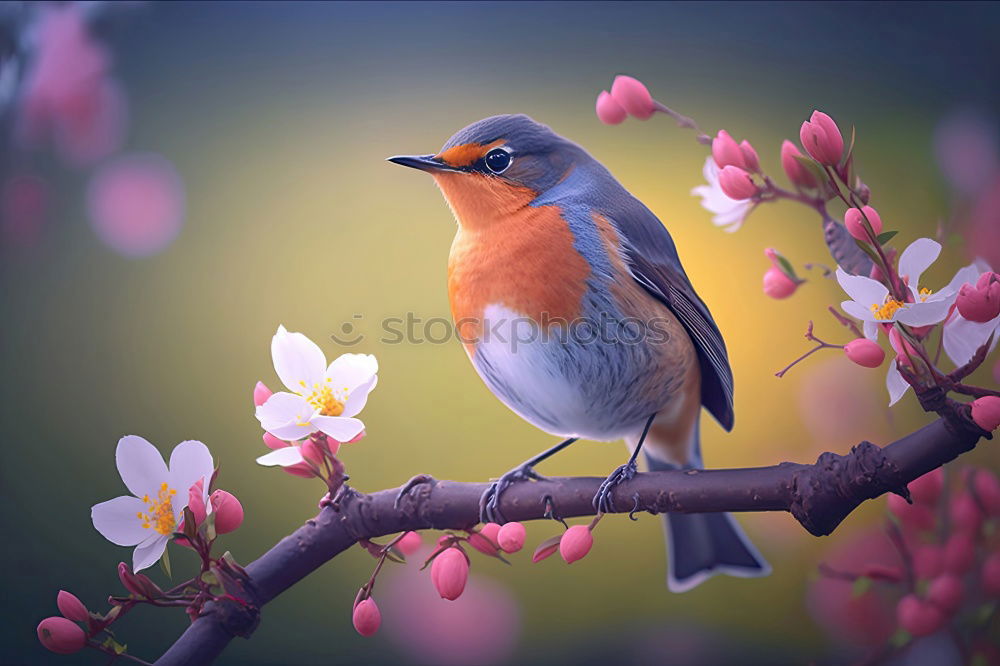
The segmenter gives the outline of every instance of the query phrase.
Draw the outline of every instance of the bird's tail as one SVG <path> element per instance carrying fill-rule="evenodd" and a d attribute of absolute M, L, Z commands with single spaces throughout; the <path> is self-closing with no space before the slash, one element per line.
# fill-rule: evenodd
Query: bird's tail
<path fill-rule="evenodd" d="M 673 592 L 682 592 L 692 589 L 715 574 L 723 574 L 739 577 L 755 577 L 766 576 L 771 572 L 771 568 L 743 532 L 732 516 L 727 513 L 707 513 L 697 514 L 672 513 L 663 515 L 668 549 L 668 588 Z M 682 468 L 677 465 L 654 458 L 647 453 L 646 457 L 650 471 Z M 700 456 L 695 448 L 692 461 L 698 464 L 683 467 L 700 467 Z M 699 436 L 695 427 L 694 437 Z"/>

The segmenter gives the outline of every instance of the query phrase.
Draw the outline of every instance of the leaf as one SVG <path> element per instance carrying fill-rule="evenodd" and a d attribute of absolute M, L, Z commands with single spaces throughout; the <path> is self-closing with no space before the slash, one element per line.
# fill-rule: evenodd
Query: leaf
<path fill-rule="evenodd" d="M 793 280 L 797 280 L 798 278 L 794 269 L 791 263 L 782 255 L 776 252 L 776 257 L 784 273 Z"/>
<path fill-rule="evenodd" d="M 807 156 L 801 154 L 794 156 L 796 160 L 811 173 L 817 183 L 821 185 L 827 183 L 829 180 L 829 176 L 819 163 Z"/>
<path fill-rule="evenodd" d="M 877 236 L 877 240 L 880 245 L 884 245 L 895 236 L 897 235 L 898 231 L 885 231 Z"/>
<path fill-rule="evenodd" d="M 858 240 L 854 239 L 856 245 L 868 255 L 873 261 L 877 265 L 879 264 L 880 260 L 878 256 L 872 248 L 868 244 Z"/>
<path fill-rule="evenodd" d="M 162 556 L 160 560 L 160 564 L 162 569 L 168 578 L 168 579 L 172 578 L 170 561 L 169 556 L 168 549 L 165 548 Z"/>
<path fill-rule="evenodd" d="M 532 562 L 536 563 L 547 558 L 557 551 L 562 535 L 556 535 L 540 543 L 532 555 Z"/>
<path fill-rule="evenodd" d="M 215 573 L 211 571 L 207 571 L 202 573 L 200 577 L 203 582 L 210 586 L 215 586 L 219 585 L 219 580 Z"/>
<path fill-rule="evenodd" d="M 404 564 L 406 563 L 405 556 L 402 552 L 395 547 L 390 547 L 386 552 L 386 558 L 391 561 L 397 563 Z"/>
<path fill-rule="evenodd" d="M 909 633 L 904 630 L 900 629 L 889 639 L 890 645 L 899 649 L 909 643 L 912 637 Z"/>
<path fill-rule="evenodd" d="M 862 596 L 870 590 L 872 586 L 872 579 L 866 576 L 861 576 L 854 581 L 852 585 L 852 597 L 856 598 Z"/>

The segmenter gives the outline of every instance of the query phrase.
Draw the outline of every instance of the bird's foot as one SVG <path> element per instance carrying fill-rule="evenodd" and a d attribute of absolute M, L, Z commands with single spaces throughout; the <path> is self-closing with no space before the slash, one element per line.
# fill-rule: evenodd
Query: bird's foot
<path fill-rule="evenodd" d="M 404 484 L 398 492 L 394 501 L 394 509 L 399 509 L 403 499 L 411 494 L 418 487 L 424 485 L 428 485 L 432 488 L 437 484 L 437 480 L 430 475 L 422 474 L 418 474 L 410 479 L 406 484 Z"/>
<path fill-rule="evenodd" d="M 540 481 L 546 478 L 535 472 L 532 466 L 524 464 L 509 471 L 493 482 L 490 485 L 480 498 L 480 519 L 482 523 L 494 522 L 502 525 L 506 520 L 500 510 L 499 505 L 502 495 L 508 488 L 516 483 L 532 480 Z"/>
<path fill-rule="evenodd" d="M 637 472 L 637 464 L 633 461 L 620 466 L 603 482 L 593 500 L 593 505 L 595 509 L 601 513 L 609 513 L 615 511 L 613 496 L 614 489 L 620 484 L 633 478 Z"/>

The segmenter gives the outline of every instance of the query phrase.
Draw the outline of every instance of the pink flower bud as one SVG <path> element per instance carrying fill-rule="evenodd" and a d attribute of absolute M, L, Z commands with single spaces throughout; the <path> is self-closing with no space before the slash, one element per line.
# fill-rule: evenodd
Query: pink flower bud
<path fill-rule="evenodd" d="M 929 506 L 933 506 L 939 499 L 943 489 L 944 483 L 944 469 L 939 467 L 913 480 L 908 486 L 912 498 L 915 502 Z"/>
<path fill-rule="evenodd" d="M 961 286 L 956 302 L 957 308 L 962 317 L 972 322 L 983 323 L 993 320 L 1000 315 L 1000 276 L 992 272 L 986 272 L 980 277 L 975 286 L 967 283 Z"/>
<path fill-rule="evenodd" d="M 789 140 L 784 140 L 781 149 L 781 161 L 782 167 L 790 181 L 798 187 L 813 188 L 817 187 L 817 182 L 813 174 L 795 158 L 803 156 L 798 148 Z"/>
<path fill-rule="evenodd" d="M 318 466 L 321 466 L 326 455 L 316 441 L 311 438 L 304 441 L 300 446 L 302 456 L 305 460 L 309 461 Z"/>
<path fill-rule="evenodd" d="M 396 543 L 396 547 L 406 556 L 412 555 L 418 551 L 422 545 L 422 536 L 417 532 L 413 531 L 409 531 Z"/>
<path fill-rule="evenodd" d="M 608 125 L 617 125 L 624 121 L 627 117 L 627 113 L 623 107 L 606 91 L 602 91 L 599 95 L 596 101 L 596 114 L 601 122 Z"/>
<path fill-rule="evenodd" d="M 906 528 L 920 531 L 933 529 L 936 522 L 934 513 L 929 507 L 919 504 L 908 504 L 905 499 L 895 494 L 889 494 L 887 504 L 889 511 L 895 515 Z"/>
<path fill-rule="evenodd" d="M 593 545 L 593 536 L 588 526 L 584 525 L 573 525 L 562 536 L 559 546 L 559 552 L 563 559 L 569 564 L 581 559 L 588 554 Z"/>
<path fill-rule="evenodd" d="M 778 268 L 773 266 L 765 272 L 763 279 L 763 290 L 766 295 L 775 299 L 783 299 L 788 297 L 794 293 L 799 286 L 782 271 Z"/>
<path fill-rule="evenodd" d="M 72 654 L 82 649 L 86 643 L 86 635 L 79 625 L 70 620 L 63 617 L 49 617 L 42 620 L 37 627 L 37 636 L 44 647 L 53 652 L 60 654 Z"/>
<path fill-rule="evenodd" d="M 719 174 L 719 184 L 724 194 L 732 199 L 741 200 L 749 199 L 757 193 L 758 189 L 752 180 L 748 172 L 739 167 L 728 165 L 721 170 Z"/>
<path fill-rule="evenodd" d="M 903 570 L 898 567 L 876 564 L 867 564 L 862 571 L 862 575 L 875 580 L 890 582 L 900 582 L 904 576 Z"/>
<path fill-rule="evenodd" d="M 490 556 L 494 556 L 498 554 L 500 549 L 498 545 L 494 540 L 487 538 L 480 533 L 473 532 L 468 535 L 467 542 L 478 551 Z"/>
<path fill-rule="evenodd" d="M 224 490 L 218 489 L 211 494 L 210 500 L 215 516 L 215 531 L 219 534 L 225 534 L 233 531 L 240 527 L 244 519 L 244 510 L 238 499 L 232 494 Z"/>
<path fill-rule="evenodd" d="M 995 598 L 1000 596 L 1000 552 L 994 552 L 984 561 L 981 572 L 981 581 L 984 591 L 990 596 Z"/>
<path fill-rule="evenodd" d="M 864 220 L 866 217 L 876 237 L 881 233 L 883 226 L 880 217 L 875 209 L 870 206 L 865 206 L 861 209 L 852 207 L 846 211 L 844 219 L 844 224 L 851 236 L 858 240 L 865 242 L 871 242 L 864 225 Z"/>
<path fill-rule="evenodd" d="M 758 154 L 752 146 L 747 140 L 743 140 L 740 144 L 740 148 L 744 158 L 745 166 L 749 171 L 756 172 L 760 172 L 760 166 Z"/>
<path fill-rule="evenodd" d="M 499 524 L 490 522 L 485 524 L 480 528 L 479 533 L 488 539 L 499 547 L 498 540 L 498 535 L 501 528 Z"/>
<path fill-rule="evenodd" d="M 298 463 L 294 465 L 282 467 L 282 470 L 288 474 L 302 478 L 314 478 L 316 475 L 307 463 Z"/>
<path fill-rule="evenodd" d="M 510 553 L 518 552 L 522 549 L 526 539 L 526 528 L 519 522 L 511 522 L 505 524 L 500 528 L 497 539 L 498 544 L 503 551 Z"/>
<path fill-rule="evenodd" d="M 744 170 L 747 167 L 746 160 L 740 145 L 734 140 L 726 130 L 719 130 L 716 137 L 712 140 L 711 151 L 714 160 L 719 169 L 723 169 L 727 166 L 734 166 Z M 736 198 L 746 198 L 744 197 L 733 197 Z"/>
<path fill-rule="evenodd" d="M 354 607 L 353 614 L 353 624 L 357 632 L 362 636 L 366 637 L 374 635 L 380 627 L 381 621 L 381 614 L 379 609 L 373 599 L 369 597 L 361 601 Z"/>
<path fill-rule="evenodd" d="M 272 394 L 271 390 L 261 381 L 258 381 L 253 390 L 253 397 L 254 405 L 258 407 L 264 404 Z"/>
<path fill-rule="evenodd" d="M 865 338 L 859 338 L 847 343 L 844 348 L 844 352 L 851 361 L 858 365 L 869 368 L 875 368 L 881 365 L 885 358 L 885 351 L 875 342 Z"/>
<path fill-rule="evenodd" d="M 927 636 L 936 632 L 943 627 L 946 621 L 945 615 L 933 604 L 921 599 L 912 593 L 901 599 L 897 606 L 897 620 L 900 627 L 915 637 Z"/>
<path fill-rule="evenodd" d="M 289 442 L 282 440 L 267 432 L 265 432 L 263 436 L 263 441 L 266 446 L 271 449 L 278 449 L 290 446 Z"/>
<path fill-rule="evenodd" d="M 976 399 L 971 404 L 971 415 L 976 424 L 984 430 L 991 432 L 1000 426 L 1000 397 L 990 396 L 985 396 Z"/>
<path fill-rule="evenodd" d="M 968 571 L 975 562 L 975 542 L 972 536 L 966 533 L 954 533 L 947 541 L 945 547 L 945 571 L 961 575 Z"/>
<path fill-rule="evenodd" d="M 805 150 L 815 159 L 822 164 L 832 166 L 838 165 L 843 154 L 844 144 L 842 135 L 837 125 L 829 115 L 818 111 L 814 111 L 809 121 L 803 123 L 800 130 L 800 140 Z"/>
<path fill-rule="evenodd" d="M 983 507 L 989 515 L 994 516 L 1000 514 L 1000 481 L 992 471 L 982 468 L 976 468 L 970 471 L 970 476 L 973 490 Z"/>
<path fill-rule="evenodd" d="M 646 86 L 636 79 L 625 75 L 619 75 L 614 80 L 610 94 L 623 109 L 631 115 L 641 120 L 648 119 L 655 111 L 654 103 Z"/>
<path fill-rule="evenodd" d="M 928 588 L 927 597 L 929 601 L 935 604 L 947 615 L 954 613 L 961 605 L 964 598 L 964 585 L 958 576 L 949 573 L 938 577 L 933 580 Z"/>
<path fill-rule="evenodd" d="M 204 479 L 200 479 L 189 488 L 188 506 L 195 518 L 195 528 L 199 527 L 204 521 L 206 517 L 206 508 L 204 500 Z"/>
<path fill-rule="evenodd" d="M 963 493 L 952 499 L 950 506 L 950 515 L 954 529 L 972 534 L 977 534 L 981 526 L 984 517 L 981 509 L 971 494 Z"/>
<path fill-rule="evenodd" d="M 89 612 L 85 605 L 74 595 L 64 590 L 59 590 L 57 597 L 57 607 L 64 617 L 70 620 L 78 622 L 86 622 L 89 618 Z"/>
<path fill-rule="evenodd" d="M 935 544 L 924 544 L 917 547 L 913 550 L 913 566 L 914 572 L 917 578 L 925 580 L 929 580 L 938 577 L 944 570 L 944 565 L 945 561 L 943 548 Z"/>
<path fill-rule="evenodd" d="M 443 599 L 456 600 L 463 592 L 468 579 L 469 571 L 469 563 L 464 553 L 456 548 L 448 548 L 436 557 L 432 562 L 431 571 L 432 580 L 439 594 Z"/>

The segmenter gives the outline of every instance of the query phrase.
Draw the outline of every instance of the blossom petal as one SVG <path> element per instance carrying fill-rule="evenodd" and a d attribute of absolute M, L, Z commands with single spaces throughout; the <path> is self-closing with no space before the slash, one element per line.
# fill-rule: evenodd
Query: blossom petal
<path fill-rule="evenodd" d="M 129 435 L 121 438 L 117 446 L 115 455 L 117 468 L 124 483 L 130 492 L 137 497 L 148 495 L 155 496 L 161 483 L 168 480 L 168 471 L 161 454 L 152 444 L 142 437 Z"/>
<path fill-rule="evenodd" d="M 903 396 L 910 387 L 901 374 L 898 369 L 895 360 L 889 366 L 886 377 L 886 384 L 890 399 L 889 405 L 892 406 Z"/>
<path fill-rule="evenodd" d="M 354 418 L 322 416 L 317 416 L 312 419 L 312 424 L 321 431 L 330 437 L 340 442 L 346 442 L 351 440 L 364 430 L 364 425 L 361 420 Z"/>
<path fill-rule="evenodd" d="M 153 565 L 161 558 L 169 540 L 169 536 L 156 533 L 136 547 L 133 553 L 133 572 L 136 573 Z"/>
<path fill-rule="evenodd" d="M 947 315 L 951 304 L 948 300 L 929 301 L 910 304 L 896 311 L 894 319 L 901 323 L 913 326 L 922 326 L 939 323 L 944 320 Z"/>
<path fill-rule="evenodd" d="M 299 446 L 290 446 L 283 448 L 274 450 L 256 459 L 257 463 L 264 466 L 289 466 L 303 462 L 303 458 Z"/>
<path fill-rule="evenodd" d="M 959 269 L 946 287 L 933 294 L 928 300 L 932 299 L 940 294 L 946 293 L 950 295 L 956 295 L 962 285 L 968 283 L 974 286 L 981 273 L 976 264 L 971 264 Z"/>
<path fill-rule="evenodd" d="M 176 516 L 180 516 L 189 499 L 189 489 L 199 480 L 204 479 L 206 488 L 211 477 L 214 472 L 214 464 L 212 456 L 208 448 L 202 442 L 194 440 L 188 440 L 177 445 L 172 452 L 169 465 L 170 487 L 178 491 L 172 503 Z"/>
<path fill-rule="evenodd" d="M 957 368 L 966 364 L 989 338 L 991 334 L 994 335 L 990 351 L 996 348 L 1000 334 L 1000 317 L 984 323 L 972 322 L 965 319 L 957 313 L 945 324 L 943 334 L 943 346 L 946 353 Z"/>
<path fill-rule="evenodd" d="M 309 420 L 315 410 L 302 396 L 284 392 L 274 393 L 262 406 L 258 406 L 255 413 L 263 428 L 280 439 L 294 441 L 305 437 L 314 432 L 316 428 L 309 426 Z"/>
<path fill-rule="evenodd" d="M 863 332 L 865 337 L 870 340 L 877 341 L 878 337 L 879 325 L 872 321 L 863 321 Z"/>
<path fill-rule="evenodd" d="M 916 290 L 922 273 L 937 259 L 941 250 L 941 245 L 935 241 L 928 238 L 919 238 L 909 245 L 900 256 L 898 264 L 900 276 L 907 277 L 911 290 Z"/>
<path fill-rule="evenodd" d="M 139 498 L 127 496 L 122 496 L 94 505 L 91 511 L 92 522 L 96 530 L 109 541 L 120 546 L 134 546 L 148 538 L 150 530 L 142 527 L 142 521 L 137 517 L 138 513 L 146 511 L 146 506 Z"/>
<path fill-rule="evenodd" d="M 308 392 L 313 386 L 321 381 L 326 367 L 326 359 L 321 349 L 302 333 L 291 333 L 280 325 L 271 343 L 272 359 L 276 373 L 287 388 L 294 393 Z"/>
<path fill-rule="evenodd" d="M 836 273 L 837 281 L 848 296 L 863 307 L 868 308 L 874 304 L 883 305 L 889 292 L 887 288 L 876 280 L 863 276 L 851 275 L 838 267 Z"/>
<path fill-rule="evenodd" d="M 377 383 L 377 375 L 370 378 L 368 382 L 357 387 L 351 390 L 345 403 L 341 416 L 346 417 L 353 417 L 360 413 L 366 404 L 368 395 L 374 388 Z"/>
<path fill-rule="evenodd" d="M 848 314 L 864 322 L 875 323 L 874 315 L 870 309 L 863 306 L 859 303 L 855 301 L 843 301 L 841 304 L 841 308 Z"/>
<path fill-rule="evenodd" d="M 325 378 L 331 379 L 330 383 L 335 391 L 342 391 L 350 392 L 361 385 L 369 383 L 378 371 L 378 364 L 375 356 L 368 354 L 360 354 L 351 353 L 341 355 L 330 364 L 326 371 Z"/>

